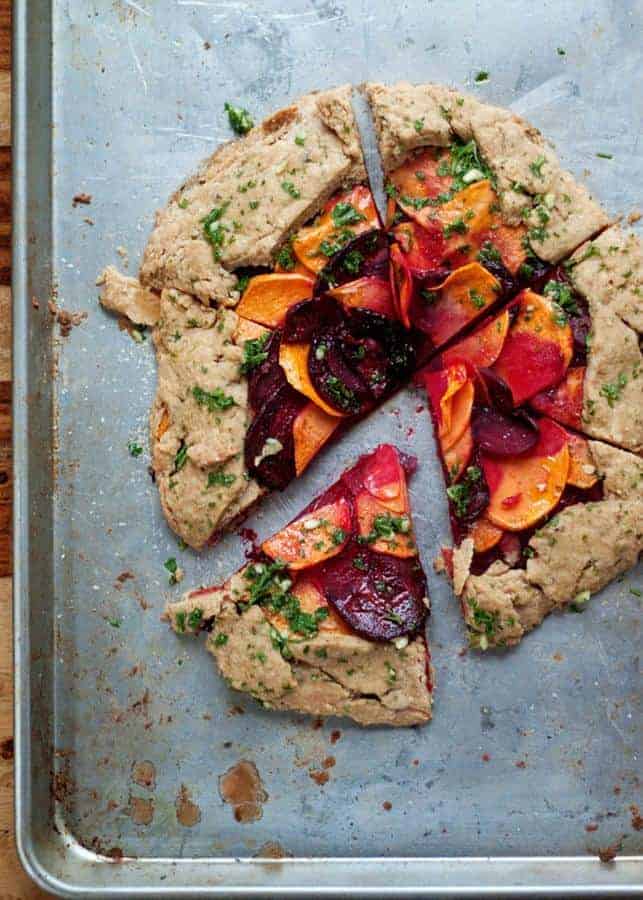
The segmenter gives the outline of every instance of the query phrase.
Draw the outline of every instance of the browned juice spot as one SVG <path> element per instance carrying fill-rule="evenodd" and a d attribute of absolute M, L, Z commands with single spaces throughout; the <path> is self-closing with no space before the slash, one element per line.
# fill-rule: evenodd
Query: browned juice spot
<path fill-rule="evenodd" d="M 182 784 L 175 802 L 175 806 L 177 819 L 180 824 L 185 827 L 192 827 L 199 823 L 201 819 L 201 812 L 199 806 L 192 801 L 189 790 L 185 784 Z"/>
<path fill-rule="evenodd" d="M 156 776 L 155 767 L 153 763 L 147 760 L 134 762 L 132 769 L 132 780 L 139 786 L 154 790 L 156 786 Z"/>
<path fill-rule="evenodd" d="M 262 806 L 269 798 L 265 790 L 258 771 L 254 763 L 246 760 L 241 760 L 219 777 L 219 790 L 222 800 L 232 806 L 235 818 L 238 822 L 245 824 L 259 820 L 263 814 Z"/>
<path fill-rule="evenodd" d="M 135 824 L 146 826 L 151 824 L 154 816 L 154 801 L 150 798 L 137 797 L 130 794 L 129 803 L 127 812 Z"/>

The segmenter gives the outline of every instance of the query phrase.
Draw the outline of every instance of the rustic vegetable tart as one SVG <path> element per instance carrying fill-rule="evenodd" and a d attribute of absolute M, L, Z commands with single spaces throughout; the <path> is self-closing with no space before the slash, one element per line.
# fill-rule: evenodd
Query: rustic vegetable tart
<path fill-rule="evenodd" d="M 576 603 L 634 564 L 641 549 L 640 453 L 643 449 L 641 358 L 643 257 L 639 239 L 621 229 L 561 165 L 539 132 L 515 114 L 440 85 L 365 85 L 377 135 L 388 197 L 386 221 L 382 223 L 369 188 L 348 86 L 308 95 L 253 128 L 240 119 L 245 136 L 221 148 L 176 192 L 159 216 L 144 255 L 139 282 L 108 268 L 102 276 L 104 305 L 142 324 L 153 324 L 160 378 L 151 417 L 154 471 L 167 522 L 189 545 L 200 549 L 241 518 L 265 492 L 281 489 L 301 474 L 321 449 L 412 378 L 427 390 L 447 482 L 455 548 L 441 560 L 453 579 L 476 647 L 514 643 L 554 608 Z M 221 603 L 222 589 L 205 594 Z"/>
<path fill-rule="evenodd" d="M 223 585 L 188 592 L 180 602 L 169 604 L 165 616 L 178 633 L 208 631 L 207 645 L 224 677 L 232 687 L 250 694 L 267 707 L 324 715 L 345 715 L 364 725 L 406 726 L 425 723 L 431 716 L 433 674 L 423 626 L 428 613 L 427 588 L 413 533 L 406 478 L 415 468 L 415 460 L 404 456 L 388 444 L 363 457 L 281 531 L 265 541 L 253 559 Z"/>

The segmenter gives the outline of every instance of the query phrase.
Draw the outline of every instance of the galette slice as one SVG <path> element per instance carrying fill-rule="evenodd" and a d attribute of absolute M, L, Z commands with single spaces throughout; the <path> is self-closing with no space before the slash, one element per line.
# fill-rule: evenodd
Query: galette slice
<path fill-rule="evenodd" d="M 436 358 L 421 376 L 428 395 L 445 477 L 455 550 L 445 550 L 442 558 L 462 604 L 474 647 L 515 643 L 554 608 L 587 601 L 589 595 L 635 564 L 643 546 L 643 464 L 638 456 L 583 436 L 576 431 L 570 404 L 557 403 L 557 421 L 543 413 L 543 387 L 552 379 L 569 379 L 569 373 L 580 372 L 580 392 L 583 380 L 583 359 L 575 359 L 574 333 L 560 306 L 553 305 L 550 297 L 525 290 L 507 309 Z"/>
<path fill-rule="evenodd" d="M 180 602 L 168 606 L 165 616 L 177 633 L 206 631 L 208 649 L 214 656 L 219 670 L 232 688 L 248 693 L 266 707 L 320 715 L 348 716 L 362 725 L 408 726 L 424 723 L 431 718 L 433 675 L 424 629 L 429 605 L 426 582 L 415 543 L 406 478 L 415 468 L 415 461 L 386 443 L 361 458 L 284 529 L 263 542 L 260 553 L 222 585 L 188 592 Z"/>

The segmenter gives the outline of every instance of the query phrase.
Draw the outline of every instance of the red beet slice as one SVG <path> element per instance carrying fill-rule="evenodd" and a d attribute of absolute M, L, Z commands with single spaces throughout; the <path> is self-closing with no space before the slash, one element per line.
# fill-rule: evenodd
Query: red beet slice
<path fill-rule="evenodd" d="M 370 640 L 385 641 L 415 633 L 421 626 L 428 612 L 423 600 L 427 593 L 425 577 L 417 558 L 400 558 L 372 551 L 369 547 L 352 541 L 344 552 L 319 566 L 316 580 L 321 591 L 343 619 L 355 632 Z"/>
<path fill-rule="evenodd" d="M 441 268 L 446 249 L 446 244 L 442 227 L 434 227 L 430 229 L 424 228 L 413 222 L 405 222 L 394 229 L 394 235 L 404 254 L 406 265 L 415 277 L 424 278 Z"/>
<path fill-rule="evenodd" d="M 279 363 L 280 332 L 276 330 L 271 335 L 264 348 L 268 355 L 263 362 L 248 374 L 248 401 L 253 411 L 257 412 L 283 388 L 287 383 L 285 375 Z"/>
<path fill-rule="evenodd" d="M 323 293 L 327 288 L 341 285 L 368 276 L 375 276 L 384 278 L 388 277 L 388 241 L 386 233 L 378 229 L 358 235 L 346 244 L 330 258 L 327 264 L 319 274 L 314 290 L 316 294 Z"/>
<path fill-rule="evenodd" d="M 343 311 L 341 305 L 331 297 L 323 296 L 319 296 L 299 302 L 289 309 L 284 322 L 283 331 L 283 340 L 288 343 L 293 342 L 309 342 L 315 333 L 322 328 L 338 324 L 343 318 Z"/>
<path fill-rule="evenodd" d="M 480 367 L 478 370 L 480 389 L 485 398 L 486 405 L 491 406 L 505 412 L 510 412 L 513 408 L 513 397 L 509 387 L 502 377 L 496 374 L 492 369 L 485 367 Z"/>
<path fill-rule="evenodd" d="M 246 466 L 249 472 L 262 484 L 271 489 L 283 489 L 295 476 L 293 425 L 295 418 L 307 402 L 306 398 L 286 384 L 262 408 L 254 418 L 246 434 L 244 453 Z M 281 446 L 278 452 L 265 455 L 267 450 L 272 450 L 269 439 L 277 440 Z"/>
<path fill-rule="evenodd" d="M 539 438 L 539 432 L 537 426 L 526 417 L 511 416 L 489 407 L 474 407 L 471 422 L 474 442 L 477 447 L 493 455 L 501 457 L 518 456 L 529 451 L 537 442 Z"/>

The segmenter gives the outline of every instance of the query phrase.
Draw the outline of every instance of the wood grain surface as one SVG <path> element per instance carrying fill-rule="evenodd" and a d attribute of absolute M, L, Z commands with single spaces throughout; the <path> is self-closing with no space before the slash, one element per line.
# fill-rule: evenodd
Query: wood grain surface
<path fill-rule="evenodd" d="M 11 441 L 11 114 L 11 0 L 0 0 L 0 604 L 4 625 L 0 632 L 0 900 L 28 900 L 49 896 L 33 885 L 20 866 L 15 849 L 13 804 L 13 671 L 11 617 L 11 508 L 12 486 Z"/>

